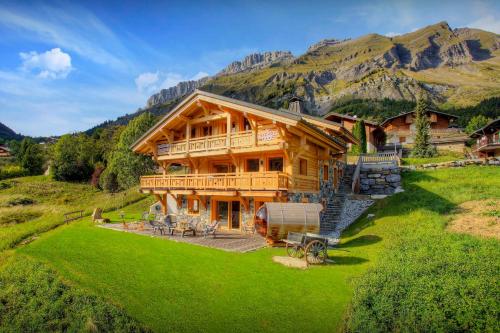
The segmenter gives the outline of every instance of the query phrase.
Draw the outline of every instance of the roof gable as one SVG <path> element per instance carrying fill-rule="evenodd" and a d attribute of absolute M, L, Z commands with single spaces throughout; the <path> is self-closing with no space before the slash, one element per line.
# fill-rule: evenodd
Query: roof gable
<path fill-rule="evenodd" d="M 296 113 L 285 110 L 277 110 L 231 98 L 214 94 L 199 90 L 197 90 L 184 99 L 173 109 L 163 117 L 131 146 L 133 150 L 162 135 L 162 131 L 172 125 L 187 121 L 188 117 L 195 109 L 204 108 L 208 109 L 205 115 L 207 117 L 213 115 L 211 111 L 210 106 L 216 106 L 219 112 L 239 112 L 248 115 L 265 118 L 277 122 L 296 127 L 303 127 L 306 125 L 313 128 L 313 135 L 322 137 L 323 140 L 329 141 L 336 145 L 340 144 L 338 140 L 324 132 L 309 122 L 303 119 L 301 114 Z M 203 117 L 199 117 L 199 121 L 203 121 Z M 198 118 L 189 118 L 192 121 Z"/>

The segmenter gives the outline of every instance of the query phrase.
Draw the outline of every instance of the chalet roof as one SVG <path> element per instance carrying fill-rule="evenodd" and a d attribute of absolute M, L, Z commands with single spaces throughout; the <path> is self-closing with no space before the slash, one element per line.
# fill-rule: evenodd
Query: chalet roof
<path fill-rule="evenodd" d="M 374 121 L 367 120 L 365 119 L 338 113 L 334 112 L 329 112 L 322 117 L 326 119 L 329 116 L 333 115 L 338 117 L 355 121 L 361 120 L 361 119 L 367 124 L 374 126 L 378 126 L 378 123 Z"/>
<path fill-rule="evenodd" d="M 383 125 L 390 121 L 397 118 L 408 115 L 409 114 L 415 113 L 415 111 L 410 111 L 408 112 L 402 113 L 392 117 L 386 119 L 379 125 L 381 126 L 385 126 Z M 430 110 L 426 112 L 428 113 L 431 112 L 445 116 L 451 118 L 458 119 L 458 116 L 442 112 L 434 110 Z"/>
<path fill-rule="evenodd" d="M 192 101 L 201 96 L 212 98 L 221 101 L 252 109 L 273 115 L 273 116 L 287 120 L 292 123 L 301 124 L 306 126 L 311 129 L 324 138 L 333 142 L 338 145 L 345 146 L 345 143 L 338 139 L 324 132 L 306 120 L 311 119 L 323 122 L 327 126 L 335 124 L 341 127 L 341 125 L 336 123 L 331 122 L 319 117 L 315 117 L 298 113 L 283 109 L 284 110 L 277 110 L 259 105 L 207 92 L 200 90 L 196 90 L 185 98 L 173 109 L 164 116 L 151 128 L 132 144 L 132 150 L 147 138 L 160 128 L 163 124 L 169 120 L 181 109 Z M 352 141 L 349 137 L 347 141 Z"/>
<path fill-rule="evenodd" d="M 500 118 L 498 118 L 496 119 L 491 121 L 483 127 L 477 130 L 470 135 L 471 138 L 475 138 L 480 137 L 485 134 L 486 134 L 486 131 L 491 130 L 499 129 L 500 127 Z"/>

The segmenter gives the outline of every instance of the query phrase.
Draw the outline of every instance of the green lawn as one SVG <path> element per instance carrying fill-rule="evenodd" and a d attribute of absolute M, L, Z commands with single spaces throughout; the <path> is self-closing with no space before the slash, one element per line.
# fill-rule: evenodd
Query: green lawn
<path fill-rule="evenodd" d="M 406 157 L 401 159 L 403 165 L 419 165 L 433 163 L 437 163 L 455 161 L 464 159 L 464 153 L 458 153 L 450 151 L 445 152 L 438 152 L 438 156 L 428 158 L 424 158 Z"/>
<path fill-rule="evenodd" d="M 331 332 L 341 328 L 354 331 L 396 330 L 401 331 L 442 330 L 492 329 L 491 317 L 498 318 L 499 286 L 497 280 L 500 252 L 499 241 L 449 233 L 444 229 L 455 206 L 466 201 L 500 196 L 500 169 L 493 167 L 469 167 L 405 173 L 404 180 L 406 191 L 378 202 L 370 211 L 376 215 L 374 219 L 362 218 L 343 235 L 342 249 L 350 251 L 329 251 L 335 265 L 317 266 L 305 271 L 287 268 L 272 262 L 272 255 L 285 254 L 283 249 L 266 249 L 244 254 L 232 253 L 148 237 L 96 228 L 88 220 L 61 227 L 43 235 L 38 240 L 18 249 L 12 256 L 18 261 L 23 261 L 25 257 L 42 262 L 59 273 L 67 283 L 96 295 L 125 310 L 129 315 L 157 331 L 266 332 L 304 331 Z M 147 205 L 138 202 L 137 208 L 140 212 Z M 343 319 L 347 319 L 348 327 L 343 326 Z M 134 213 L 128 207 L 126 214 Z"/>
<path fill-rule="evenodd" d="M 84 214 L 90 215 L 95 207 L 100 207 L 107 211 L 113 210 L 144 199 L 146 196 L 140 193 L 136 187 L 121 193 L 111 194 L 100 191 L 87 184 L 78 183 L 56 182 L 45 176 L 33 176 L 0 181 L 0 251 L 10 248 L 29 237 L 44 232 L 64 223 L 63 213 L 79 210 L 84 210 Z"/>

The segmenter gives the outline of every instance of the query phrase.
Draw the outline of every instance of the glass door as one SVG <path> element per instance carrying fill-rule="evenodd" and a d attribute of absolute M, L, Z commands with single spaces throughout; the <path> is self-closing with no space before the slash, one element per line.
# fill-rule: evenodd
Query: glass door
<path fill-rule="evenodd" d="M 231 229 L 240 229 L 240 202 L 238 201 L 232 201 L 231 204 Z"/>
<path fill-rule="evenodd" d="M 220 222 L 220 226 L 223 227 L 228 227 L 229 223 L 229 202 L 227 201 L 216 201 L 216 219 Z"/>

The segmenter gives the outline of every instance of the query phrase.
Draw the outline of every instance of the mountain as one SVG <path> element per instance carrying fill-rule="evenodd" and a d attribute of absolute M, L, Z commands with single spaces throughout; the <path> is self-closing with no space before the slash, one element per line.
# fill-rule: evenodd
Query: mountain
<path fill-rule="evenodd" d="M 371 34 L 354 39 L 341 40 L 327 39 L 312 46 L 301 56 L 293 57 L 290 52 L 281 51 L 250 55 L 241 61 L 235 62 L 214 76 L 173 96 L 176 100 L 197 88 L 224 95 L 276 108 L 286 107 L 288 99 L 294 95 L 302 96 L 310 113 L 323 114 L 339 103 L 351 99 L 383 99 L 415 101 L 419 94 L 426 94 L 436 103 L 445 107 L 465 107 L 477 104 L 487 98 L 500 96 L 500 39 L 498 34 L 470 28 L 451 29 L 445 21 L 410 33 L 394 37 Z M 167 97 L 148 101 L 149 106 L 167 102 L 172 99 Z"/>
<path fill-rule="evenodd" d="M 181 98 L 197 89 L 203 90 L 279 109 L 287 108 L 289 99 L 293 96 L 301 96 L 309 113 L 322 115 L 332 110 L 378 120 L 405 110 L 411 109 L 420 94 L 428 95 L 440 109 L 463 116 L 461 122 L 466 123 L 472 115 L 483 114 L 489 117 L 500 117 L 500 35 L 478 29 L 464 28 L 453 29 L 444 21 L 409 33 L 393 37 L 371 34 L 352 39 L 326 39 L 310 46 L 303 55 L 295 57 L 288 51 L 277 51 L 251 54 L 239 61 L 233 62 L 214 76 L 180 83 L 174 87 L 162 90 L 148 99 L 146 107 L 107 124 L 125 124 L 131 119 L 142 112 L 149 111 L 156 115 L 168 113 Z"/>
<path fill-rule="evenodd" d="M 270 66 L 273 64 L 282 62 L 293 59 L 293 55 L 288 51 L 271 51 L 273 52 L 256 53 L 248 55 L 241 61 L 234 61 L 216 75 L 216 77 L 222 75 L 234 74 L 247 71 L 259 69 Z M 177 84 L 176 86 L 161 90 L 160 92 L 153 95 L 147 100 L 147 107 L 150 107 L 154 105 L 163 104 L 182 97 L 205 85 L 211 78 L 209 77 L 205 77 L 198 80 L 184 81 Z"/>
<path fill-rule="evenodd" d="M 0 140 L 18 140 L 22 139 L 23 136 L 14 132 L 14 131 L 2 123 L 0 121 Z"/>

